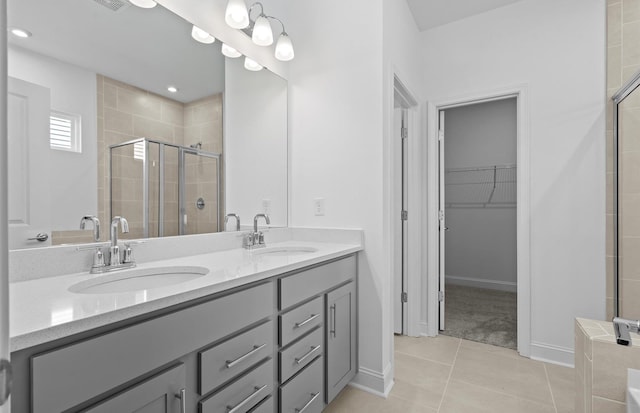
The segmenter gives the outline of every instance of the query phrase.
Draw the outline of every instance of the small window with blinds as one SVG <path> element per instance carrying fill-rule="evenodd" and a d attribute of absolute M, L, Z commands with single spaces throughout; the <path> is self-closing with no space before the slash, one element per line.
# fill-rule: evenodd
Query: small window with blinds
<path fill-rule="evenodd" d="M 81 135 L 80 131 L 81 121 L 80 115 L 71 114 L 53 111 L 50 114 L 50 149 L 67 151 L 81 153 Z"/>

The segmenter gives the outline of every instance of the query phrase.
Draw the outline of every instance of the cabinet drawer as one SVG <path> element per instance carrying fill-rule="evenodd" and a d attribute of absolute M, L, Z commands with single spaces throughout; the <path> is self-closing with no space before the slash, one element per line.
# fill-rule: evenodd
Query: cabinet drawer
<path fill-rule="evenodd" d="M 301 372 L 301 373 L 286 384 L 280 387 L 280 398 L 281 408 L 280 413 L 320 413 L 324 407 L 323 396 L 323 361 L 322 357 L 318 357 L 315 361 Z"/>
<path fill-rule="evenodd" d="M 293 309 L 279 316 L 280 336 L 280 345 L 284 346 L 294 340 L 310 331 L 323 322 L 324 315 L 323 306 L 323 297 L 319 297 L 309 302 Z"/>
<path fill-rule="evenodd" d="M 289 276 L 279 279 L 279 310 L 285 309 L 297 303 L 327 290 L 356 276 L 356 259 L 354 255 L 343 259 Z"/>
<path fill-rule="evenodd" d="M 249 413 L 275 413 L 275 402 L 274 397 L 271 396 L 266 399 L 262 401 L 259 405 L 253 408 Z"/>
<path fill-rule="evenodd" d="M 187 308 L 87 340 L 35 356 L 31 358 L 32 406 L 33 413 L 46 413 L 66 410 L 166 364 L 264 318 L 273 311 L 273 284 L 266 283 Z"/>
<path fill-rule="evenodd" d="M 153 377 L 122 392 L 111 398 L 83 411 L 85 413 L 137 412 L 142 411 L 180 412 L 180 400 L 177 396 L 181 396 L 185 389 L 185 369 L 183 364 L 179 364 Z"/>
<path fill-rule="evenodd" d="M 199 353 L 199 365 L 200 369 L 199 392 L 202 395 L 214 389 L 232 378 L 252 365 L 272 354 L 274 337 L 274 328 L 273 321 L 269 321 L 238 336 L 224 342 L 212 348 Z"/>
<path fill-rule="evenodd" d="M 199 402 L 200 409 L 200 413 L 217 413 L 222 412 L 245 413 L 249 411 L 267 396 L 271 394 L 273 387 L 273 359 L 269 360 L 256 368 L 249 373 L 210 397 Z"/>
<path fill-rule="evenodd" d="M 283 383 L 309 363 L 316 357 L 322 354 L 323 350 L 323 328 L 318 328 L 291 346 L 284 350 L 280 351 L 279 355 L 280 369 L 280 382 Z"/>

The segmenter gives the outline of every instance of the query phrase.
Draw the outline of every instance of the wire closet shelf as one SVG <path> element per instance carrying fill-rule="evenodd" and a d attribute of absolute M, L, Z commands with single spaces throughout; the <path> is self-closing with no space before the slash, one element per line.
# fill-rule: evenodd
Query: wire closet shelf
<path fill-rule="evenodd" d="M 517 190 L 517 165 L 509 164 L 507 165 L 498 165 L 445 169 L 445 206 L 449 208 L 516 208 Z"/>

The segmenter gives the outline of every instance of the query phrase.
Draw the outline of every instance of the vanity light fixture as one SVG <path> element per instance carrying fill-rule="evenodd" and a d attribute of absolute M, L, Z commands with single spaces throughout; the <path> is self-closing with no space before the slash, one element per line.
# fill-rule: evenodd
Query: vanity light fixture
<path fill-rule="evenodd" d="M 224 43 L 223 42 L 221 49 L 222 54 L 230 58 L 237 58 L 243 55 L 238 51 L 232 47 Z"/>
<path fill-rule="evenodd" d="M 16 37 L 23 38 L 28 38 L 32 36 L 32 33 L 26 30 L 18 28 L 11 28 L 10 31 L 10 33 Z"/>
<path fill-rule="evenodd" d="M 259 71 L 263 69 L 263 66 L 262 66 L 252 59 L 248 57 L 245 56 L 245 60 L 244 65 L 245 69 L 252 71 Z"/>
<path fill-rule="evenodd" d="M 210 44 L 215 42 L 215 38 L 210 34 L 204 30 L 200 28 L 195 25 L 194 24 L 192 30 L 191 34 L 193 38 L 194 39 L 199 42 L 202 43 L 206 44 Z"/>
<path fill-rule="evenodd" d="M 243 29 L 249 26 L 250 21 L 246 5 L 244 0 L 229 0 L 227 4 L 225 15 L 225 20 L 228 25 L 233 28 L 238 29 Z"/>
<path fill-rule="evenodd" d="M 174 86 L 168 86 L 167 89 L 170 93 L 174 93 L 178 92 L 178 88 L 177 88 Z"/>
<path fill-rule="evenodd" d="M 138 7 L 143 8 L 149 9 L 154 7 L 157 6 L 157 2 L 153 0 L 128 0 L 130 3 Z"/>
<path fill-rule="evenodd" d="M 270 20 L 276 20 L 281 24 L 282 30 L 279 36 L 276 46 L 275 55 L 276 59 L 283 61 L 291 61 L 294 57 L 294 52 L 292 43 L 290 38 L 286 32 L 282 21 L 275 17 L 266 15 L 262 3 L 258 2 L 253 3 L 247 10 L 244 0 L 228 0 L 225 16 L 225 20 L 230 27 L 241 30 L 251 37 L 254 44 L 262 46 L 268 46 L 273 44 L 274 38 Z M 254 20 L 251 19 L 252 10 L 259 5 L 260 11 L 258 17 Z"/>

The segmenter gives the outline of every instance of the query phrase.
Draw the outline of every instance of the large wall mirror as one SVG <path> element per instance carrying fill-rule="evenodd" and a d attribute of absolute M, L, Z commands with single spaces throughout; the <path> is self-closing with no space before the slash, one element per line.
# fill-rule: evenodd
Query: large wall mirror
<path fill-rule="evenodd" d="M 631 319 L 640 319 L 640 301 L 637 296 L 640 288 L 640 135 L 638 127 L 640 120 L 640 71 L 613 96 L 614 110 L 614 221 L 614 277 L 610 285 L 613 289 L 613 316 Z"/>
<path fill-rule="evenodd" d="M 30 37 L 9 36 L 9 189 L 10 249 L 94 241 L 90 224 L 84 232 L 78 229 L 83 216 L 98 216 L 102 227 L 101 241 L 108 240 L 111 216 L 122 215 L 129 221 L 130 233 L 121 235 L 127 239 L 225 231 L 224 216 L 229 213 L 239 214 L 243 225 L 250 224 L 255 213 L 268 213 L 274 226 L 287 226 L 287 81 L 265 69 L 255 72 L 244 69 L 242 59 L 226 59 L 220 52 L 220 43 L 206 44 L 192 39 L 193 25 L 159 5 L 151 9 L 141 9 L 123 0 L 8 0 L 8 27 L 26 30 Z"/>

